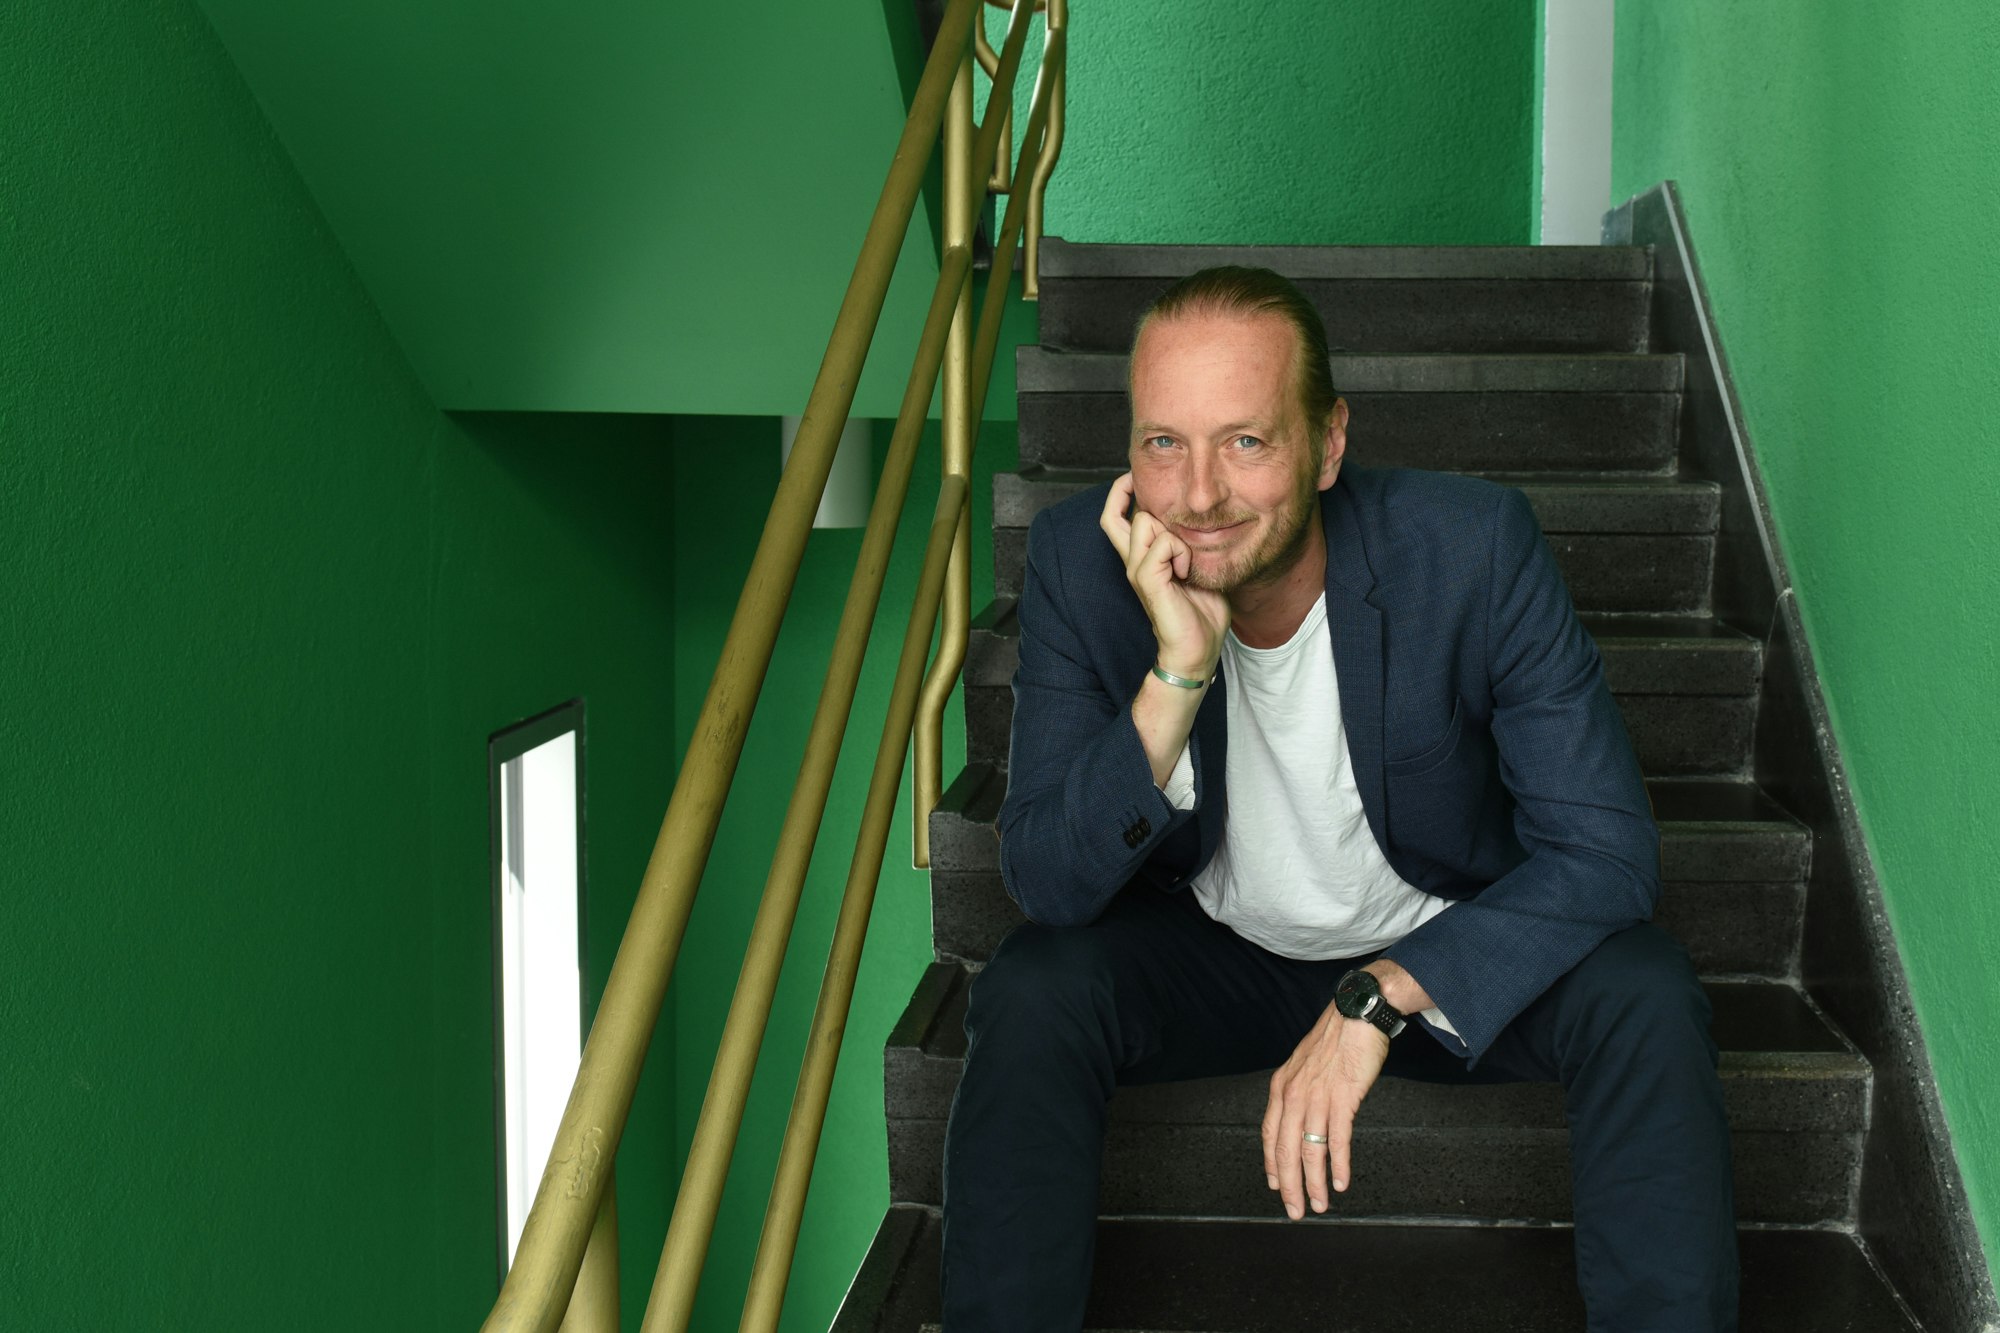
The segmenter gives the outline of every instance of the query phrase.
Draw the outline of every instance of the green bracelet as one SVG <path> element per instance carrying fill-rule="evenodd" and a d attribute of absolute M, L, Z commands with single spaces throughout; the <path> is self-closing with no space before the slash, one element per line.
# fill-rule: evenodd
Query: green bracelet
<path fill-rule="evenodd" d="M 1208 681 L 1188 678 L 1176 675 L 1155 664 L 1152 668 L 1152 674 L 1167 684 L 1181 688 L 1193 690 L 1204 688 Z"/>

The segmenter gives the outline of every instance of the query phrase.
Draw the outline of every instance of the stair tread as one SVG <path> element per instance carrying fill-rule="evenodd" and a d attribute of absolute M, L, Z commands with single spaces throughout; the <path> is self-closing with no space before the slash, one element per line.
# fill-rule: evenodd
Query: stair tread
<path fill-rule="evenodd" d="M 1292 279 L 1495 279 L 1645 281 L 1652 276 L 1651 252 L 1643 247 L 1583 246 L 1210 246 L 1074 243 L 1048 236 L 1042 242 L 1038 272 L 1044 279 L 1146 277 L 1179 277 L 1211 265 L 1229 264 L 1270 268 Z"/>
<path fill-rule="evenodd" d="M 1682 354 L 1614 352 L 1484 352 L 1418 352 L 1333 353 L 1329 358 L 1334 383 L 1342 393 L 1477 393 L 1496 392 L 1589 393 L 1679 393 L 1685 381 Z M 1021 394 L 1069 393 L 1126 394 L 1129 382 L 1126 352 L 1059 349 L 1024 344 L 1016 352 L 1017 388 Z"/>
<path fill-rule="evenodd" d="M 1869 1067 L 1845 1039 L 1788 982 L 1766 979 L 1704 978 L 1714 1013 L 1711 1030 L 1721 1051 L 1725 1071 L 1745 1073 L 1778 1069 L 1803 1070 L 1839 1077 L 1865 1077 Z M 927 1059 L 962 1060 L 965 1054 L 964 1017 L 972 970 L 960 964 L 935 963 L 918 991 L 911 1027 L 900 1026 L 890 1038 L 890 1049 L 919 1049 Z M 924 1007 L 931 1009 L 928 1022 L 916 1015 Z"/>
<path fill-rule="evenodd" d="M 1646 784 L 1663 840 L 1663 880 L 1687 882 L 1789 882 L 1806 874 L 1810 835 L 1805 826 L 1749 780 L 1733 778 L 1648 778 Z M 998 868 L 997 815 L 1006 792 L 1007 772 L 991 763 L 969 762 L 944 792 L 932 819 L 933 866 L 950 871 L 990 871 Z"/>
<path fill-rule="evenodd" d="M 1427 1330 L 1441 1324 L 1470 1333 L 1551 1333 L 1584 1327 L 1576 1285 L 1571 1227 L 1450 1225 L 1315 1218 L 1305 1222 L 1189 1220 L 1129 1217 L 1100 1219 L 1086 1329 L 1104 1333 L 1291 1333 L 1301 1329 Z M 1739 1230 L 1742 1328 L 1851 1333 L 1917 1330 L 1855 1237 L 1833 1230 L 1753 1227 Z M 910 1333 L 937 1328 L 941 1221 L 930 1208 L 891 1208 L 832 1333 Z"/>
<path fill-rule="evenodd" d="M 1579 472 L 1485 472 L 1469 470 L 1459 473 L 1517 488 L 1529 499 L 1546 534 L 1713 534 L 1720 516 L 1720 488 L 1712 481 L 1660 474 Z M 1026 527 L 1042 509 L 1120 475 L 1123 468 L 1052 468 L 1033 466 L 994 476 L 994 526 L 998 529 Z"/>
<path fill-rule="evenodd" d="M 1724 825 L 1759 827 L 1780 825 L 1805 835 L 1805 826 L 1751 781 L 1734 779 L 1666 778 L 1647 780 L 1656 820 L 1666 832 L 1670 826 L 1691 828 Z"/>
<path fill-rule="evenodd" d="M 1620 648 L 1644 645 L 1667 645 L 1755 655 L 1761 649 L 1756 639 L 1716 617 L 1606 613 L 1579 614 L 1580 623 L 1603 647 L 1609 644 Z M 972 635 L 1002 642 L 1019 639 L 1018 598 L 995 598 L 972 620 Z"/>
<path fill-rule="evenodd" d="M 1719 484 L 1708 480 L 1654 472 L 1584 471 L 1499 471 L 1465 470 L 1456 475 L 1475 477 L 1519 488 L 1548 487 L 1582 491 L 1625 490 L 1648 492 L 1697 491 L 1703 493 L 1719 493 Z M 1123 466 L 1071 467 L 1030 465 L 1011 472 L 995 473 L 996 484 L 1005 478 L 1011 484 L 1063 485 L 1081 489 L 1115 479 L 1126 470 Z"/>

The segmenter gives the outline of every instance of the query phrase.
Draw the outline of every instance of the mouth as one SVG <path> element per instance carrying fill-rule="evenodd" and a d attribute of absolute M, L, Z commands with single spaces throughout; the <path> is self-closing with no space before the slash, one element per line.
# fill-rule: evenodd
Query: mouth
<path fill-rule="evenodd" d="M 1173 532 L 1191 546 L 1209 546 L 1222 544 L 1248 525 L 1249 519 L 1244 519 L 1235 523 L 1206 528 L 1177 525 L 1173 525 Z"/>

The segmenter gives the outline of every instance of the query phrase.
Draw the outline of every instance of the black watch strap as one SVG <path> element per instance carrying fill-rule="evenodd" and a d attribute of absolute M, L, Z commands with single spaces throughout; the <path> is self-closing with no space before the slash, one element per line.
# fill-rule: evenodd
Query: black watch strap
<path fill-rule="evenodd" d="M 1394 1038 L 1407 1026 L 1407 1019 L 1378 994 L 1371 1000 L 1368 1008 L 1362 1015 L 1363 1019 L 1383 1030 L 1389 1037 Z"/>
<path fill-rule="evenodd" d="M 1364 970 L 1353 970 L 1342 977 L 1336 988 L 1336 1004 L 1343 1016 L 1369 1022 L 1393 1038 L 1407 1026 L 1406 1017 L 1390 1005 L 1380 990 L 1379 983 L 1373 974 Z"/>

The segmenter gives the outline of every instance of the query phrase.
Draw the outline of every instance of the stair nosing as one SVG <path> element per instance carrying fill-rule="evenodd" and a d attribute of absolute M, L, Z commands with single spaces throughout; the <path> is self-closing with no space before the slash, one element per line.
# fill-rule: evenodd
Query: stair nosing
<path fill-rule="evenodd" d="M 1450 393 L 1533 392 L 1557 394 L 1679 394 L 1684 389 L 1684 357 L 1679 353 L 1576 352 L 1475 352 L 1471 353 L 1334 353 L 1329 359 L 1335 385 L 1344 393 Z M 1128 384 L 1126 352 L 1058 349 L 1024 344 L 1016 353 L 1017 390 L 1023 395 L 1062 394 L 1124 394 Z M 1588 373 L 1609 382 L 1569 385 L 1547 375 L 1550 370 Z M 1426 368 L 1445 383 L 1413 386 L 1408 382 L 1413 371 Z M 1518 384 L 1496 383 L 1491 380 L 1511 370 L 1530 382 Z"/>
<path fill-rule="evenodd" d="M 1654 273 L 1650 249 L 1636 246 L 1216 246 L 1074 243 L 1047 236 L 1042 241 L 1040 273 L 1043 278 L 1102 280 L 1176 278 L 1216 264 L 1239 264 L 1270 268 L 1293 280 L 1509 281 L 1650 282 Z"/>

